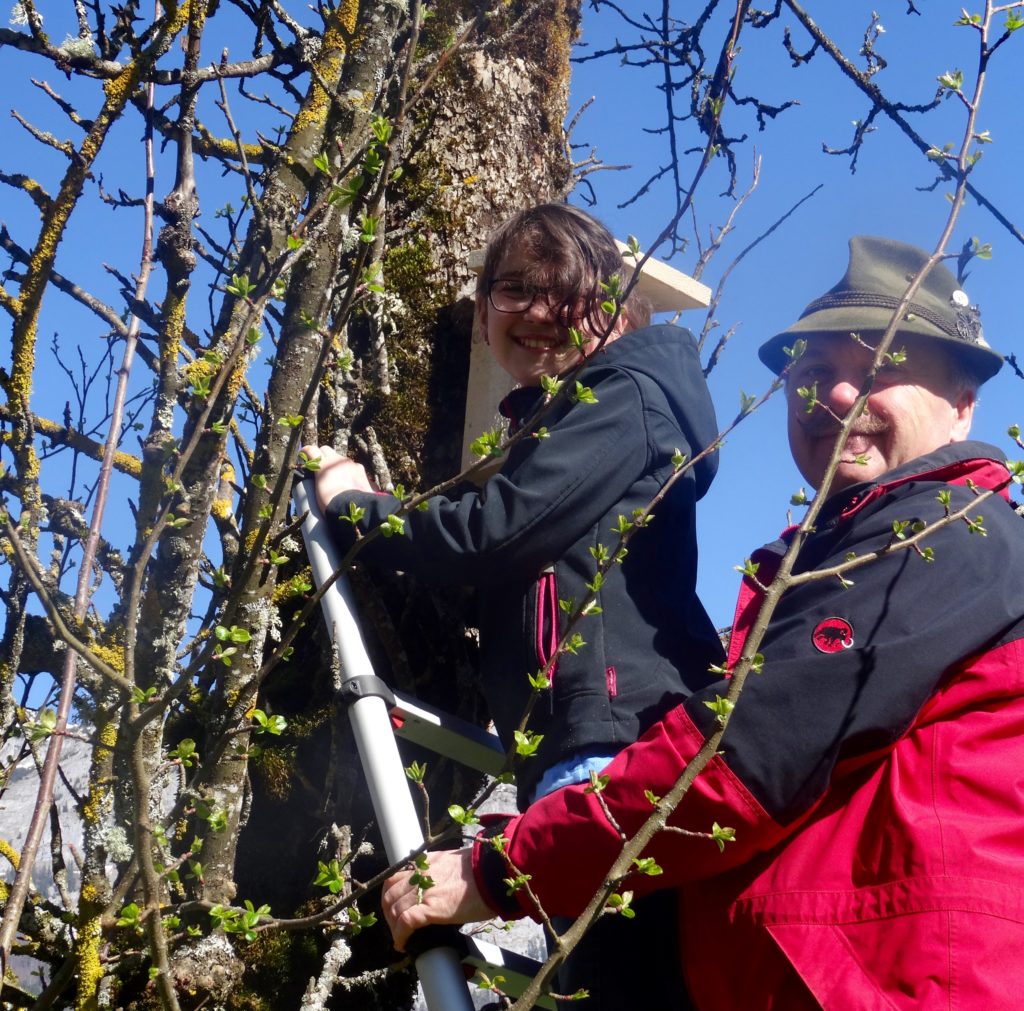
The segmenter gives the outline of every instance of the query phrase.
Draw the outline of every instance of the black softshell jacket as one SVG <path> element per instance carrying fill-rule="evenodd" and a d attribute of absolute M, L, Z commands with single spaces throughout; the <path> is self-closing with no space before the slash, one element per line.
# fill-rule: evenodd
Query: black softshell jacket
<path fill-rule="evenodd" d="M 482 689 L 502 740 L 508 744 L 532 693 L 527 678 L 545 667 L 568 620 L 567 606 L 583 601 L 595 572 L 594 552 L 601 543 L 611 552 L 617 546 L 617 521 L 648 505 L 672 474 L 674 453 L 692 458 L 717 440 L 717 423 L 692 334 L 674 326 L 655 326 L 626 334 L 593 356 L 577 377 L 598 402 L 564 397 L 533 425 L 533 432 L 512 447 L 500 471 L 479 490 L 430 500 L 428 509 L 405 515 L 404 535 L 376 538 L 360 555 L 367 565 L 411 572 L 428 582 L 471 585 L 478 589 Z M 536 754 L 517 769 L 520 802 L 524 802 L 543 770 L 563 758 L 596 748 L 613 754 L 632 741 L 677 702 L 709 683 L 708 666 L 721 661 L 721 648 L 713 626 L 695 592 L 697 557 L 694 503 L 706 492 L 718 465 L 713 452 L 683 474 L 656 509 L 650 525 L 634 534 L 623 564 L 610 570 L 598 595 L 599 612 L 586 615 L 577 627 L 586 645 L 557 659 L 550 692 L 536 704 L 528 727 L 545 736 Z M 353 502 L 366 511 L 359 528 L 369 532 L 401 507 L 394 497 L 351 492 L 336 497 L 328 509 L 333 534 L 345 550 L 355 536 L 349 523 L 339 521 Z M 537 388 L 518 388 L 501 405 L 514 431 L 526 422 L 544 397 Z"/>

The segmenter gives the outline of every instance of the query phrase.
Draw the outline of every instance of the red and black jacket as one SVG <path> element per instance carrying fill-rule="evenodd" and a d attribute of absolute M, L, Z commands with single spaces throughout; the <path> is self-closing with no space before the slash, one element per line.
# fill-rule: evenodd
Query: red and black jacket
<path fill-rule="evenodd" d="M 883 556 L 846 576 L 794 586 L 782 597 L 762 645 L 764 673 L 749 677 L 717 756 L 698 778 L 671 820 L 677 826 L 706 834 L 716 822 L 737 832 L 722 854 L 708 839 L 661 833 L 648 849 L 665 871 L 658 878 L 634 877 L 623 886 L 640 892 L 676 884 L 683 887 L 683 959 L 693 997 L 702 1009 L 793 1007 L 1010 1007 L 1024 989 L 1024 719 L 1024 524 L 1001 494 L 986 499 L 963 520 L 935 530 L 928 540 L 930 561 L 914 550 L 885 551 L 894 541 L 894 523 L 938 521 L 947 513 L 938 493 L 949 492 L 951 512 L 977 499 L 977 490 L 1005 484 L 1009 476 L 994 448 L 971 442 L 950 445 L 889 473 L 877 484 L 855 486 L 830 501 L 798 558 L 797 572 L 828 569 L 848 557 L 881 550 Z M 510 859 L 525 874 L 549 913 L 576 914 L 596 889 L 622 844 L 593 796 L 574 786 L 544 798 L 505 828 Z M 713 725 L 714 715 L 704 704 L 727 689 L 721 682 L 691 696 L 616 759 L 602 797 L 625 832 L 633 833 L 651 812 L 644 790 L 665 794 Z M 505 895 L 505 864 L 486 843 L 476 844 L 478 882 L 495 908 L 510 914 L 533 913 L 525 897 Z M 737 657 L 759 606 L 760 590 L 747 580 L 741 593 L 730 657 Z M 763 582 L 786 546 L 780 541 L 756 554 Z"/>

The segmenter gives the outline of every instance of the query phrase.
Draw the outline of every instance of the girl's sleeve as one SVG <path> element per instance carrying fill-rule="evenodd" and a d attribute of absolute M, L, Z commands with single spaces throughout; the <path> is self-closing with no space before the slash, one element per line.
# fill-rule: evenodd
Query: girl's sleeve
<path fill-rule="evenodd" d="M 596 403 L 577 402 L 542 436 L 531 436 L 537 443 L 509 473 L 499 472 L 481 488 L 452 498 L 438 496 L 402 517 L 402 532 L 375 538 L 360 555 L 370 565 L 412 572 L 438 583 L 471 583 L 477 585 L 503 581 L 511 569 L 537 570 L 557 558 L 585 531 L 613 507 L 650 463 L 642 398 L 635 379 L 619 369 L 607 369 L 590 379 Z M 327 511 L 336 538 L 346 550 L 356 536 L 353 525 L 345 521 L 351 503 L 365 511 L 357 526 L 363 534 L 376 528 L 401 509 L 394 497 L 348 492 L 331 502 Z"/>

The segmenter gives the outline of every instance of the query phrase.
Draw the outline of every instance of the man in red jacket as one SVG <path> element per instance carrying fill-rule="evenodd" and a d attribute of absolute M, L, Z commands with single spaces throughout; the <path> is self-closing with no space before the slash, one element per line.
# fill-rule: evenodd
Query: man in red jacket
<path fill-rule="evenodd" d="M 938 265 L 924 276 L 839 457 L 823 507 L 794 564 L 796 579 L 780 599 L 761 646 L 763 672 L 747 680 L 717 755 L 697 778 L 668 823 L 686 832 L 660 832 L 645 851 L 664 871 L 659 876 L 633 875 L 619 886 L 639 894 L 662 886 L 679 888 L 683 973 L 700 1011 L 898 1008 L 1018 1008 L 1024 987 L 1024 526 L 1009 504 L 1008 486 L 1022 478 L 993 447 L 968 440 L 977 389 L 1003 362 L 982 338 L 979 314 L 948 270 Z M 651 813 L 650 794 L 665 795 L 715 726 L 715 701 L 729 686 L 723 680 L 678 706 L 610 764 L 601 798 L 579 786 L 556 791 L 501 827 L 504 855 L 482 835 L 470 850 L 431 856 L 432 887 L 420 896 L 404 874 L 386 885 L 382 905 L 399 947 L 424 924 L 537 914 L 524 888 L 508 894 L 509 860 L 549 914 L 577 915 L 598 888 L 627 836 L 635 833 Z M 804 338 L 807 347 L 786 376 L 789 438 L 796 463 L 812 486 L 822 488 L 841 420 L 864 387 L 879 339 L 928 254 L 884 238 L 854 237 L 847 272 L 834 288 L 810 304 L 797 323 L 762 346 L 759 356 L 777 374 L 790 362 L 784 348 Z M 793 531 L 752 555 L 757 578 L 744 577 L 727 663 L 735 665 Z M 707 837 L 715 823 L 735 831 L 723 852 Z"/>

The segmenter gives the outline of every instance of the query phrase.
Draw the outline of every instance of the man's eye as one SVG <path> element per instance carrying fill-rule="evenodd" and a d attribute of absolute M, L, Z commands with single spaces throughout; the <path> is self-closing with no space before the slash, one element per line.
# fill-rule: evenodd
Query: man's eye
<path fill-rule="evenodd" d="M 827 371 L 824 367 L 818 366 L 807 366 L 796 371 L 790 380 L 796 385 L 803 386 L 809 386 L 813 384 L 824 384 L 827 378 Z"/>
<path fill-rule="evenodd" d="M 517 298 L 526 297 L 527 293 L 526 288 L 518 282 L 504 281 L 497 285 L 499 291 L 503 294 L 513 298 Z"/>
<path fill-rule="evenodd" d="M 881 378 L 887 381 L 892 382 L 900 381 L 906 377 L 907 373 L 904 365 L 892 362 L 886 362 L 881 364 L 876 374 L 876 378 Z"/>

